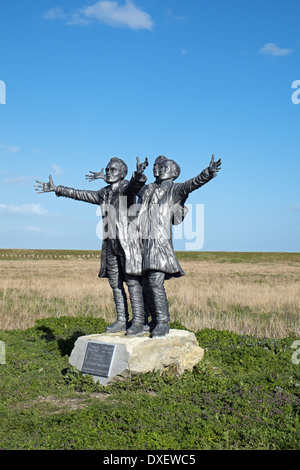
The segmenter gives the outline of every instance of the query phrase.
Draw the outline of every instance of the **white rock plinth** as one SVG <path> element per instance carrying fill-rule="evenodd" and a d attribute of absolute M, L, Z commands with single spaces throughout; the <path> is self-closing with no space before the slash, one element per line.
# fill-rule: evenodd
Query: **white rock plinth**
<path fill-rule="evenodd" d="M 104 385 L 113 382 L 139 374 L 154 371 L 162 371 L 166 368 L 173 365 L 177 373 L 181 374 L 186 370 L 192 370 L 195 365 L 200 362 L 204 355 L 204 350 L 199 346 L 194 333 L 184 330 L 171 329 L 169 333 L 163 337 L 150 338 L 149 334 L 145 333 L 140 336 L 128 336 L 124 333 L 108 333 L 87 335 L 79 337 L 76 341 L 69 360 L 70 364 L 80 371 L 82 371 L 87 346 L 89 342 L 109 343 L 115 346 L 115 351 L 110 368 L 109 377 L 102 377 L 93 375 L 94 382 L 98 381 Z"/>

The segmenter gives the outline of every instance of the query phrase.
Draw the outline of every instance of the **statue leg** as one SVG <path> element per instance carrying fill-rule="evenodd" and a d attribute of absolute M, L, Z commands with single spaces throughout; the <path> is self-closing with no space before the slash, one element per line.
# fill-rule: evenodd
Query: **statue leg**
<path fill-rule="evenodd" d="M 125 275 L 125 281 L 127 285 L 129 293 L 133 316 L 132 321 L 132 325 L 126 330 L 126 335 L 136 335 L 140 334 L 144 332 L 145 316 L 142 285 L 140 277 L 129 275 Z"/>
<path fill-rule="evenodd" d="M 144 275 L 142 278 L 143 296 L 144 300 L 145 312 L 145 325 L 149 327 L 150 333 L 156 324 L 156 320 L 155 305 L 152 293 L 152 291 L 149 285 L 149 280 L 147 275 Z M 149 319 L 151 316 L 151 322 Z"/>
<path fill-rule="evenodd" d="M 107 243 L 106 256 L 106 266 L 109 283 L 113 291 L 113 295 L 117 316 L 117 321 L 105 328 L 105 331 L 113 333 L 114 332 L 125 331 L 128 326 L 128 321 L 129 317 L 128 312 L 127 298 L 126 293 L 124 287 L 124 279 L 121 265 L 120 261 L 117 256 L 111 248 L 111 244 Z"/>
<path fill-rule="evenodd" d="M 165 274 L 164 272 L 154 271 L 150 271 L 147 273 L 148 277 L 148 281 L 154 303 L 155 311 L 155 317 L 156 324 L 152 331 L 151 336 L 154 337 L 161 336 L 165 336 L 169 331 L 169 324 L 170 318 L 167 298 L 164 286 Z"/>

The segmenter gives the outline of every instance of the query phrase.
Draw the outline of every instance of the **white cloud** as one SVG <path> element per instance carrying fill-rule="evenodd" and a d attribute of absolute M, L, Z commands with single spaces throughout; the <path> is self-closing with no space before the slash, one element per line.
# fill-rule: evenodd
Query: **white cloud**
<path fill-rule="evenodd" d="M 0 142 L 0 153 L 15 153 L 19 151 L 20 149 L 19 147 L 15 146 L 7 145 Z"/>
<path fill-rule="evenodd" d="M 287 48 L 280 48 L 274 43 L 268 43 L 264 45 L 259 51 L 261 53 L 268 56 L 275 56 L 277 57 L 282 56 L 286 56 L 290 54 L 291 54 L 292 50 Z"/>
<path fill-rule="evenodd" d="M 291 206 L 290 205 L 289 210 L 297 212 L 300 212 L 300 204 L 296 204 L 298 205 Z"/>
<path fill-rule="evenodd" d="M 6 178 L 4 179 L 4 183 L 20 183 L 29 181 L 34 180 L 34 177 L 30 176 L 24 176 L 23 175 L 13 178 Z"/>
<path fill-rule="evenodd" d="M 95 21 L 115 27 L 127 27 L 134 30 L 146 29 L 151 30 L 154 26 L 153 21 L 150 15 L 137 6 L 130 0 L 125 0 L 124 4 L 120 5 L 118 1 L 106 0 L 101 0 L 91 5 L 81 8 L 69 13 L 65 13 L 61 7 L 56 7 L 49 10 L 43 15 L 46 20 L 62 19 L 66 20 L 68 25 L 80 24 L 85 25 Z"/>
<path fill-rule="evenodd" d="M 30 225 L 29 225 L 22 228 L 18 229 L 25 234 L 32 234 L 32 235 L 36 234 L 40 234 L 43 236 L 55 236 L 64 237 L 69 235 L 52 229 L 42 228 L 36 226 Z"/>
<path fill-rule="evenodd" d="M 126 0 L 125 5 L 121 6 L 115 1 L 100 1 L 84 9 L 84 16 L 88 18 L 94 18 L 99 21 L 114 26 L 126 26 L 132 29 L 150 29 L 154 26 L 150 15 L 134 5 L 130 0 Z"/>
<path fill-rule="evenodd" d="M 48 10 L 48 11 L 44 13 L 43 17 L 46 19 L 50 19 L 51 20 L 61 18 L 59 19 L 66 18 L 67 18 L 67 15 L 66 15 L 61 7 L 55 7 Z"/>
<path fill-rule="evenodd" d="M 53 164 L 52 167 L 51 167 L 55 175 L 60 175 L 62 172 L 62 170 L 60 166 L 56 164 Z"/>
<path fill-rule="evenodd" d="M 54 229 L 43 228 L 33 225 L 29 225 L 25 226 L 13 226 L 7 227 L 0 226 L 0 233 L 5 235 L 9 235 L 11 237 L 15 235 L 20 236 L 30 236 L 34 237 L 36 235 L 55 237 L 59 236 L 60 237 L 69 237 L 69 234 L 54 230 Z"/>
<path fill-rule="evenodd" d="M 0 214 L 15 215 L 21 215 L 25 216 L 36 215 L 40 215 L 44 216 L 49 214 L 48 210 L 43 208 L 40 204 L 30 204 L 16 205 L 12 205 L 0 204 Z"/>
<path fill-rule="evenodd" d="M 26 226 L 24 229 L 26 232 L 41 233 L 42 231 L 39 227 L 33 226 Z"/>
<path fill-rule="evenodd" d="M 168 8 L 165 14 L 165 16 L 169 19 L 167 20 L 180 21 L 186 21 L 187 19 L 187 17 L 182 15 L 178 15 L 174 14 L 171 8 Z"/>
<path fill-rule="evenodd" d="M 84 18 L 84 10 L 80 9 L 79 10 L 68 15 L 68 19 L 66 23 L 68 25 L 86 25 L 90 24 L 91 20 L 89 19 Z"/>

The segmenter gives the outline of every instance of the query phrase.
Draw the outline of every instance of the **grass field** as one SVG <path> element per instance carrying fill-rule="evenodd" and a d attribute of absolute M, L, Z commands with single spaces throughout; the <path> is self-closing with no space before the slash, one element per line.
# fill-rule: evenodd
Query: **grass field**
<path fill-rule="evenodd" d="M 261 337 L 280 338 L 293 334 L 300 335 L 300 253 L 248 253 L 204 252 L 178 252 L 177 254 L 185 273 L 185 277 L 170 280 L 165 283 L 170 307 L 171 321 L 179 321 L 194 332 L 204 328 L 213 328 Z M 97 278 L 100 264 L 99 253 L 95 251 L 49 250 L 0 250 L 0 329 L 27 328 L 33 326 L 36 319 L 55 316 L 89 316 L 102 318 L 109 322 L 114 321 L 115 313 L 111 289 L 107 280 Z"/>
<path fill-rule="evenodd" d="M 177 253 L 186 274 L 182 279 L 166 281 L 171 315 L 171 328 L 186 328 L 194 331 L 199 344 L 205 351 L 203 360 L 191 370 L 178 377 L 174 368 L 143 374 L 105 387 L 94 383 L 90 376 L 85 376 L 69 365 L 69 355 L 78 336 L 104 332 L 105 326 L 116 318 L 108 281 L 97 277 L 100 261 L 98 252 L 0 250 L 0 339 L 5 344 L 6 364 L 0 364 L 0 450 L 117 450 L 158 452 L 162 451 L 211 450 L 299 450 L 300 375 L 299 348 L 299 277 L 300 255 L 293 253 Z"/>

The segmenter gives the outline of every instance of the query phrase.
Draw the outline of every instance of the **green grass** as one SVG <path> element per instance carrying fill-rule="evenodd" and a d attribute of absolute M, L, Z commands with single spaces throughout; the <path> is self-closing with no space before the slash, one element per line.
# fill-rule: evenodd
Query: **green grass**
<path fill-rule="evenodd" d="M 258 263 L 262 262 L 267 263 L 285 262 L 294 263 L 300 263 L 300 253 L 296 252 L 226 252 L 218 251 L 214 252 L 196 251 L 177 251 L 176 255 L 179 261 L 211 261 L 223 263 Z M 0 259 L 26 259 L 30 258 L 35 259 L 40 259 L 41 257 L 56 258 L 73 258 L 84 257 L 86 258 L 100 256 L 100 250 L 60 250 L 38 249 L 0 249 Z"/>
<path fill-rule="evenodd" d="M 215 450 L 236 449 L 299 450 L 300 364 L 294 364 L 292 360 L 294 337 L 279 339 L 256 338 L 249 336 L 243 336 L 230 332 L 205 329 L 197 332 L 196 337 L 201 347 L 205 348 L 205 358 L 191 371 L 177 377 L 172 368 L 161 375 L 153 372 L 105 387 L 94 383 L 91 377 L 83 375 L 70 366 L 68 359 L 75 340 L 79 335 L 103 332 L 106 324 L 101 318 L 65 317 L 37 320 L 35 326 L 26 330 L 0 330 L 0 338 L 6 344 L 6 364 L 0 366 L 0 449 L 38 449 L 113 450 L 117 449 L 138 450 L 195 450 L 206 449 Z M 178 322 L 170 327 L 184 328 Z"/>
<path fill-rule="evenodd" d="M 188 252 L 180 251 L 175 253 L 180 261 L 211 261 L 223 263 L 272 263 L 281 262 L 300 263 L 300 253 L 294 252 L 224 252 L 220 251 L 212 252 L 196 251 L 198 252 L 186 251 Z"/>
<path fill-rule="evenodd" d="M 0 259 L 13 259 L 17 260 L 24 259 L 40 259 L 41 257 L 54 258 L 69 258 L 88 257 L 92 256 L 93 257 L 100 256 L 100 250 L 63 250 L 41 249 L 0 249 Z"/>

